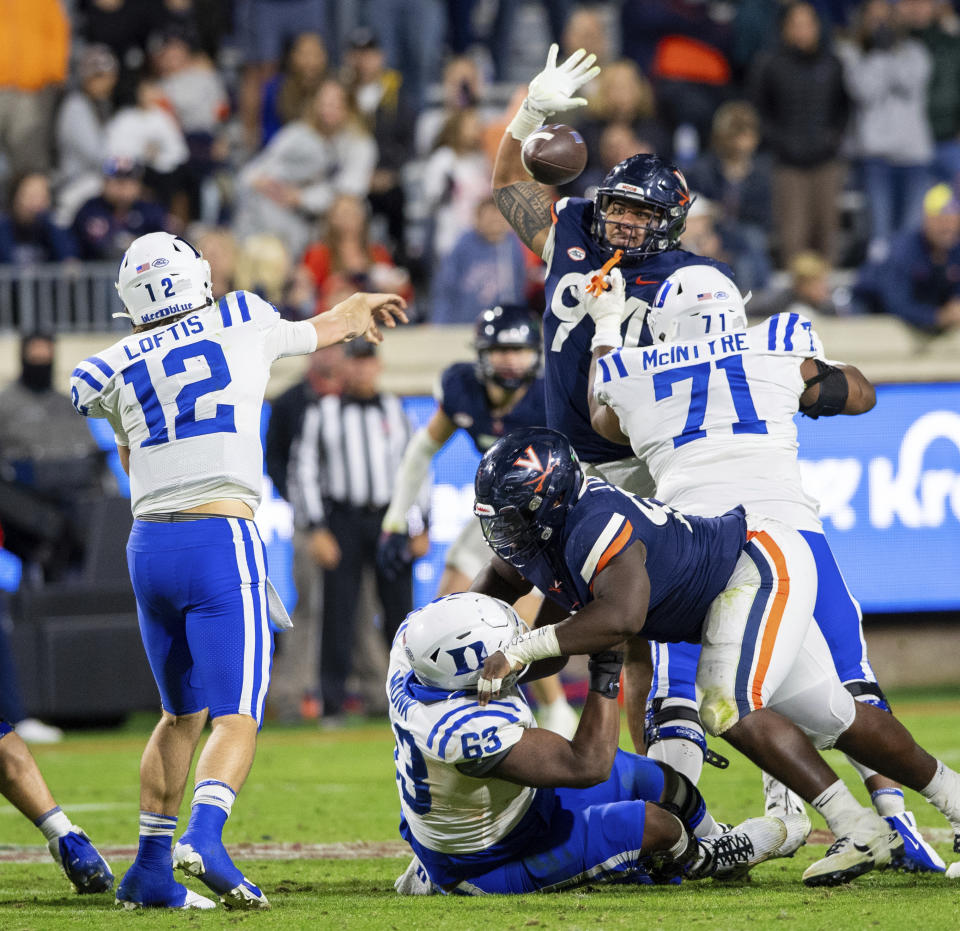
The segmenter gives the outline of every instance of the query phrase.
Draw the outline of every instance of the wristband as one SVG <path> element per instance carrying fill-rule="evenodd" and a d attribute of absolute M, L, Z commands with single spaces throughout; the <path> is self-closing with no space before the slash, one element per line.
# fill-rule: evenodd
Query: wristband
<path fill-rule="evenodd" d="M 622 339 L 619 316 L 610 315 L 595 321 L 595 333 L 592 339 L 590 347 L 592 352 L 599 347 L 609 347 L 618 348 L 622 346 Z"/>
<path fill-rule="evenodd" d="M 555 625 L 548 625 L 536 629 L 513 640 L 503 651 L 506 658 L 512 667 L 519 666 L 523 667 L 537 660 L 561 656 L 562 654 L 558 644 Z"/>
<path fill-rule="evenodd" d="M 620 690 L 620 678 L 624 656 L 622 652 L 616 651 L 605 651 L 590 656 L 588 665 L 589 673 L 589 689 L 607 698 L 618 698 Z"/>
<path fill-rule="evenodd" d="M 525 98 L 523 103 L 507 127 L 506 130 L 513 138 L 522 143 L 529 135 L 539 129 L 549 115 L 529 105 L 529 98 Z"/>

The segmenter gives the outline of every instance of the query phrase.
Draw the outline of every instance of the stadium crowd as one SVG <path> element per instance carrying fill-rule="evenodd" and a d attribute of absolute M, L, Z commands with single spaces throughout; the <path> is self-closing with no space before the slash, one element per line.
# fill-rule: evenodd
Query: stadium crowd
<path fill-rule="evenodd" d="M 344 286 L 398 291 L 411 301 L 416 321 L 471 324 L 478 310 L 497 302 L 542 301 L 542 262 L 522 246 L 488 203 L 496 145 L 530 67 L 554 38 L 566 55 L 579 46 L 596 54 L 604 71 L 584 91 L 590 105 L 570 117 L 588 144 L 588 168 L 557 195 L 590 195 L 603 173 L 627 155 L 655 151 L 682 167 L 696 196 L 683 247 L 728 262 L 763 313 L 815 276 L 829 283 L 809 299 L 821 313 L 893 313 L 932 334 L 959 324 L 960 15 L 950 0 L 815 0 L 811 2 L 696 2 L 492 4 L 458 0 L 337 2 L 333 0 L 167 0 L 144 11 L 130 0 L 18 0 L 5 30 L 0 81 L 0 266 L 118 259 L 135 236 L 161 228 L 217 248 L 215 297 L 237 286 L 257 287 L 291 320 L 331 306 Z M 522 20 L 525 43 L 514 40 Z"/>

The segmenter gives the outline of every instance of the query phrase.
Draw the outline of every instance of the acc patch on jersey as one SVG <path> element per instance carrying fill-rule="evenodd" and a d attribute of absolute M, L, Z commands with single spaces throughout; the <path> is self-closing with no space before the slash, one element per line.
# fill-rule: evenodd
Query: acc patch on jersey
<path fill-rule="evenodd" d="M 584 249 L 580 247 L 571 247 L 567 249 L 567 254 L 572 261 L 583 261 L 586 257 L 586 253 Z"/>

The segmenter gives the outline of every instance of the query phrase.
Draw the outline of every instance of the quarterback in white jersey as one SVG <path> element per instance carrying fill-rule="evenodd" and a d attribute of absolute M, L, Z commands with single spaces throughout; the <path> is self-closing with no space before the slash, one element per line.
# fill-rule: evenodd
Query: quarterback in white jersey
<path fill-rule="evenodd" d="M 874 389 L 856 368 L 828 362 L 810 321 L 795 313 L 782 313 L 748 329 L 743 300 L 733 282 L 709 266 L 689 266 L 665 279 L 648 316 L 654 345 L 643 349 L 596 348 L 591 413 L 594 427 L 609 438 L 628 438 L 635 453 L 647 461 L 662 500 L 689 513 L 710 517 L 742 503 L 750 515 L 774 519 L 766 533 L 753 534 L 744 551 L 754 565 L 745 565 L 740 584 L 780 593 L 767 610 L 746 595 L 710 608 L 695 677 L 702 719 L 712 733 L 745 741 L 743 725 L 752 711 L 768 707 L 796 720 L 820 746 L 831 745 L 855 723 L 854 698 L 889 711 L 866 656 L 859 607 L 848 591 L 823 534 L 816 501 L 803 491 L 798 463 L 795 415 L 799 410 L 812 417 L 862 413 L 874 406 Z M 880 829 L 880 819 L 861 818 L 860 847 L 848 840 L 805 873 L 808 884 L 838 883 L 889 861 L 901 839 Z M 900 786 L 865 766 L 857 766 L 873 793 L 878 809 L 916 855 L 911 868 L 938 868 L 936 854 L 924 845 L 904 808 Z M 595 289 L 594 310 L 616 317 L 618 282 L 612 278 L 609 293 Z M 810 612 L 794 610 L 805 591 L 813 593 Z M 854 811 L 852 796 L 844 802 Z"/>
<path fill-rule="evenodd" d="M 296 323 L 284 322 L 273 307 L 252 293 L 239 290 L 213 302 L 209 265 L 189 242 L 167 233 L 152 233 L 134 240 L 120 264 L 117 286 L 134 333 L 79 364 L 72 374 L 72 401 L 80 415 L 106 418 L 114 429 L 121 461 L 130 475 L 134 522 L 126 550 L 144 645 L 162 699 L 162 718 L 146 747 L 141 766 L 140 844 L 137 857 L 118 887 L 117 902 L 125 907 L 210 908 L 215 904 L 173 880 L 173 866 L 198 877 L 230 907 L 268 908 L 267 898 L 234 865 L 222 843 L 222 828 L 252 763 L 270 676 L 273 642 L 270 620 L 288 621 L 268 581 L 265 549 L 252 518 L 260 497 L 262 466 L 260 415 L 271 364 L 277 359 L 362 335 L 375 342 L 382 338 L 378 325 L 405 322 L 404 301 L 395 295 L 355 294 L 320 317 Z M 213 730 L 198 760 L 191 818 L 171 857 L 171 846 L 190 762 L 208 716 Z"/>
<path fill-rule="evenodd" d="M 693 784 L 664 764 L 618 750 L 619 708 L 616 702 L 623 654 L 608 652 L 590 657 L 590 689 L 579 728 L 571 741 L 538 727 L 513 675 L 503 681 L 499 698 L 481 706 L 475 689 L 484 660 L 527 630 L 521 619 L 507 603 L 470 591 L 440 598 L 408 616 L 394 640 L 386 686 L 396 746 L 394 755 L 402 815 L 400 831 L 417 856 L 397 885 L 400 892 L 517 893 L 558 890 L 590 881 L 649 881 L 650 870 L 698 878 L 741 872 L 773 854 L 787 835 L 787 825 L 777 818 L 752 818 L 727 834 L 695 840 L 688 825 L 702 816 L 704 801 Z M 421 869 L 430 881 L 415 882 Z"/>

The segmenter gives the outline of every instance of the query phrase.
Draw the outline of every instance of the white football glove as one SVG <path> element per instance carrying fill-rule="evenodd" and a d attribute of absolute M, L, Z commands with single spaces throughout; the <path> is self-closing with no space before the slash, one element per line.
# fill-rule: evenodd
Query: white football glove
<path fill-rule="evenodd" d="M 588 54 L 582 48 L 571 54 L 563 64 L 556 65 L 559 47 L 555 42 L 550 47 L 545 68 L 531 80 L 524 103 L 508 127 L 508 132 L 520 142 L 542 125 L 549 116 L 584 106 L 588 103 L 586 98 L 573 96 L 577 90 L 597 76 L 601 69 L 595 65 L 596 55 L 592 53 Z"/>
<path fill-rule="evenodd" d="M 625 281 L 619 268 L 614 267 L 605 276 L 602 269 L 586 273 L 577 287 L 577 294 L 584 307 L 585 313 L 593 319 L 595 326 L 595 333 L 591 343 L 591 351 L 600 346 L 620 347 L 622 343 L 621 330 L 622 320 L 626 314 L 625 295 Z"/>

